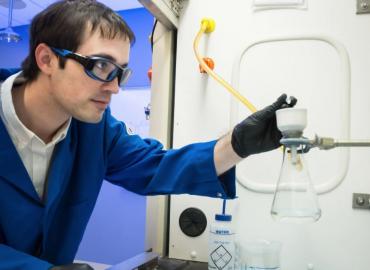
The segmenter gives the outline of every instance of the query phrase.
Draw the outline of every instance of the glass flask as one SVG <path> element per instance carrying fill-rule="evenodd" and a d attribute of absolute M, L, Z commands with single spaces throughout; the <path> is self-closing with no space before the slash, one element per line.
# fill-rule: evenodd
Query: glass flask
<path fill-rule="evenodd" d="M 321 216 L 321 210 L 318 204 L 317 196 L 310 178 L 307 166 L 304 159 L 304 154 L 297 150 L 298 146 L 291 146 L 287 147 L 284 147 L 283 161 L 278 182 L 274 196 L 271 213 L 274 219 L 282 221 L 289 221 L 297 223 L 314 222 L 318 220 Z"/>

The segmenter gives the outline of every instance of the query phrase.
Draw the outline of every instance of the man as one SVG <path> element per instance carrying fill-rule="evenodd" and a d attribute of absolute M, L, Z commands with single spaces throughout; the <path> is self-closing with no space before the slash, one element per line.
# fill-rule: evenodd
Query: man
<path fill-rule="evenodd" d="M 22 65 L 22 71 L 8 78 L 1 86 L 0 97 L 0 269 L 59 270 L 91 269 L 89 265 L 72 263 L 85 228 L 97 198 L 103 179 L 136 193 L 146 195 L 186 193 L 205 196 L 235 198 L 235 164 L 249 155 L 274 149 L 279 146 L 281 135 L 276 128 L 275 110 L 288 105 L 284 94 L 273 104 L 247 118 L 229 134 L 217 141 L 189 145 L 177 150 L 163 150 L 159 142 L 128 134 L 125 125 L 112 117 L 108 106 L 113 95 L 119 91 L 119 86 L 125 83 L 130 73 L 128 66 L 130 46 L 134 39 L 133 33 L 122 19 L 107 7 L 92 0 L 69 0 L 55 3 L 39 14 L 32 21 L 30 33 L 30 53 Z"/>

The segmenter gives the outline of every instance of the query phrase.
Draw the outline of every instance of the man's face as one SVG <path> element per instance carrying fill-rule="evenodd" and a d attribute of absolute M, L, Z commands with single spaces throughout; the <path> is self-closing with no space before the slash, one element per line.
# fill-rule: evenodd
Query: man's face
<path fill-rule="evenodd" d="M 118 93 L 119 89 L 117 78 L 110 82 L 101 82 L 90 77 L 86 74 L 82 65 L 71 59 L 66 59 L 65 69 L 56 68 L 51 77 L 51 81 L 50 94 L 58 107 L 62 112 L 79 120 L 91 123 L 96 123 L 100 121 L 104 112 L 111 100 L 112 94 Z M 76 52 L 77 53 L 86 56 L 98 56 L 107 58 L 112 60 L 119 65 L 127 64 L 129 59 L 130 44 L 128 39 L 116 38 L 112 40 L 108 39 L 103 39 L 100 35 L 99 31 L 96 31 L 84 40 Z"/>

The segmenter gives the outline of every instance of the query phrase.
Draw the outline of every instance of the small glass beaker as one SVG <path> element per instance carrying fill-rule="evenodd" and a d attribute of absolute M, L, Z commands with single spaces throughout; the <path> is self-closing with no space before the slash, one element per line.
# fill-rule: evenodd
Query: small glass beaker
<path fill-rule="evenodd" d="M 275 241 L 267 241 L 269 240 L 257 239 L 259 240 L 247 241 L 237 243 L 237 258 L 236 269 L 243 270 L 280 270 L 280 262 L 281 242 Z"/>

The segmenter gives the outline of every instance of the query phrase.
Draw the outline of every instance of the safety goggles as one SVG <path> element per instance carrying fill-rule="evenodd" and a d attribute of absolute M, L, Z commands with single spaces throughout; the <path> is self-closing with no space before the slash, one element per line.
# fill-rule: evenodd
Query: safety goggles
<path fill-rule="evenodd" d="M 103 82 L 109 82 L 113 81 L 117 77 L 118 79 L 118 83 L 121 88 L 125 85 L 129 78 L 132 72 L 131 68 L 120 66 L 111 60 L 103 57 L 95 56 L 84 56 L 65 49 L 61 49 L 50 47 L 54 53 L 62 57 L 72 59 L 76 61 L 81 64 L 84 68 L 86 74 L 93 79 Z"/>

